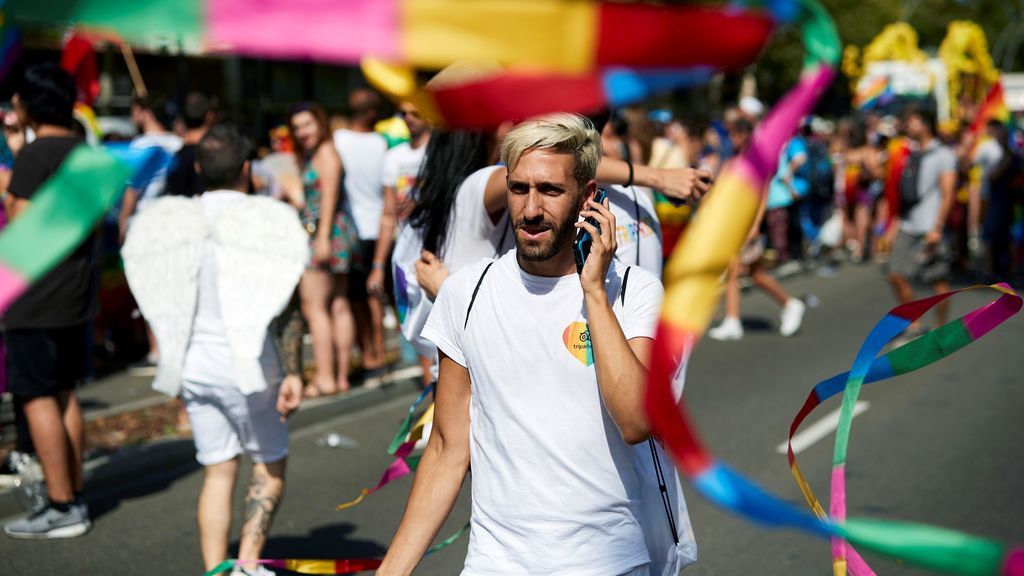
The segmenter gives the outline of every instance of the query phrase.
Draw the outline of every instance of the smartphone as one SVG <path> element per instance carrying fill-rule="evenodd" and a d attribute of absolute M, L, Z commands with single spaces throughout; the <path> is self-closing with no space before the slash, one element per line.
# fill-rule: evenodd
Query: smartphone
<path fill-rule="evenodd" d="M 579 229 L 573 244 L 573 249 L 576 266 L 578 274 L 581 274 L 587 257 L 589 256 L 593 241 L 591 234 L 586 229 Z M 595 202 L 601 204 L 607 199 L 607 195 L 604 189 L 599 188 L 594 198 Z M 596 227 L 600 233 L 600 225 L 594 218 L 589 217 L 585 221 Z"/>
<path fill-rule="evenodd" d="M 688 205 L 693 203 L 692 201 L 682 200 L 666 196 L 663 197 L 674 207 L 679 207 L 684 205 Z M 689 166 L 692 169 L 696 170 L 701 169 L 708 170 L 708 166 L 700 165 L 694 163 Z M 703 183 L 711 183 L 711 177 L 702 175 L 699 178 Z"/>

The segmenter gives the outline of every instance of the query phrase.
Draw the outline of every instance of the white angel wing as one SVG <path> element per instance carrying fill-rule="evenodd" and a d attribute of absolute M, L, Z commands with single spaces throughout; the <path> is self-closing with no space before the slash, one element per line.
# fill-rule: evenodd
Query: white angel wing
<path fill-rule="evenodd" d="M 239 389 L 246 394 L 261 391 L 267 387 L 259 360 L 269 324 L 286 306 L 309 260 L 309 236 L 301 225 L 296 211 L 282 202 L 264 197 L 248 197 L 220 213 L 213 225 L 213 234 L 218 272 L 217 279 L 220 307 L 233 357 Z"/>
<path fill-rule="evenodd" d="M 155 200 L 133 219 L 122 252 L 127 280 L 142 314 L 156 335 L 160 350 L 160 358 L 153 386 L 157 391 L 176 396 L 180 388 L 182 366 L 190 337 L 197 299 L 197 279 L 201 263 L 203 246 L 208 230 L 202 210 L 195 200 L 177 197 L 166 197 Z"/>

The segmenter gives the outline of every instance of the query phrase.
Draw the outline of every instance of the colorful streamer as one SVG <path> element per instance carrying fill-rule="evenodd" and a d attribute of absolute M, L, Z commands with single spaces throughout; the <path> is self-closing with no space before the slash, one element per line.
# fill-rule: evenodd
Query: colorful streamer
<path fill-rule="evenodd" d="M 265 565 L 271 567 L 284 569 L 302 574 L 323 575 L 349 574 L 377 569 L 381 563 L 381 559 L 289 559 L 242 561 L 230 559 L 222 562 L 212 569 L 206 572 L 203 576 L 213 576 L 233 570 L 236 566 L 257 565 Z"/>
<path fill-rule="evenodd" d="M 386 468 L 378 484 L 372 488 L 364 488 L 356 499 L 336 506 L 336 511 L 350 508 L 362 502 L 365 497 L 379 490 L 394 480 L 410 475 L 415 471 L 419 464 L 420 456 L 410 456 L 418 441 L 423 438 L 427 425 L 433 421 L 434 407 L 432 401 L 421 416 L 416 425 L 412 427 L 412 421 L 417 410 L 433 391 L 434 383 L 424 389 L 408 410 L 407 414 L 388 448 L 388 453 L 395 456 L 396 460 Z"/>
<path fill-rule="evenodd" d="M 368 55 L 407 67 L 442 67 L 461 59 L 501 62 L 508 70 L 487 79 L 432 91 L 433 104 L 420 103 L 421 110 L 451 126 L 487 128 L 507 120 L 566 110 L 588 111 L 635 102 L 658 93 L 707 82 L 715 72 L 742 68 L 757 57 L 793 0 L 778 0 L 769 4 L 771 11 L 564 0 L 479 0 L 459 4 L 455 11 L 447 0 L 268 0 L 254 10 L 245 0 L 163 0 L 143 3 L 127 12 L 117 0 L 85 0 L 71 4 L 58 0 L 13 0 L 19 20 L 26 23 L 61 22 L 110 28 L 129 38 L 140 30 L 201 38 L 210 50 L 288 58 L 309 58 L 324 61 L 351 62 Z M 382 87 L 395 97 L 407 97 L 413 88 L 399 89 Z"/>
<path fill-rule="evenodd" d="M 1024 551 L 1007 551 L 1002 545 L 937 528 L 907 523 L 851 519 L 839 524 L 830 519 L 806 513 L 768 493 L 715 459 L 703 446 L 685 411 L 684 403 L 678 409 L 671 392 L 672 357 L 680 350 L 689 353 L 709 322 L 718 298 L 718 279 L 741 246 L 755 214 L 764 186 L 778 151 L 833 78 L 839 58 L 839 42 L 831 19 L 815 1 L 803 0 L 801 19 L 807 55 L 802 79 L 756 131 L 751 148 L 725 170 L 682 243 L 677 248 L 666 270 L 666 294 L 652 362 L 646 405 L 655 432 L 663 438 L 683 472 L 690 476 L 696 487 L 713 502 L 760 524 L 797 528 L 823 537 L 840 538 L 869 550 L 901 558 L 922 566 L 965 574 L 1024 574 Z M 989 305 L 998 309 L 1007 306 L 1005 299 Z M 889 319 L 884 330 L 890 330 L 899 323 Z M 970 318 L 975 322 L 982 314 L 981 310 Z M 948 552 L 954 548 L 960 553 L 950 557 Z M 835 511 L 845 511 L 845 506 L 835 505 Z M 722 226 L 722 222 L 733 222 L 734 226 Z"/>
<path fill-rule="evenodd" d="M 367 55 L 426 68 L 439 68 L 466 57 L 567 74 L 579 74 L 606 67 L 680 68 L 707 65 L 735 70 L 749 63 L 760 51 L 774 25 L 771 17 L 742 10 L 685 6 L 667 7 L 611 2 L 552 0 L 480 0 L 459 3 L 456 10 L 449 0 L 263 0 L 256 10 L 247 0 L 155 0 L 135 5 L 127 11 L 120 0 L 83 0 L 71 3 L 60 0 L 8 0 L 9 12 L 25 23 L 76 24 L 112 29 L 128 39 L 142 32 L 200 39 L 211 50 L 285 58 L 306 58 L 324 61 L 353 62 Z M 642 34 L 622 33 L 643 30 Z"/>
<path fill-rule="evenodd" d="M 383 559 L 373 558 L 362 559 L 265 559 L 250 561 L 240 561 L 236 559 L 229 559 L 222 562 L 212 569 L 206 572 L 203 576 L 212 576 L 232 570 L 236 565 L 262 564 L 304 574 L 348 574 L 378 569 Z M 431 548 L 425 553 L 424 558 L 444 549 L 456 541 L 469 529 L 470 525 L 467 523 L 457 531 Z"/>
<path fill-rule="evenodd" d="M 831 488 L 831 515 L 834 521 L 843 521 L 846 511 L 845 471 L 854 404 L 877 355 L 885 345 L 937 304 L 964 290 L 959 290 L 896 307 L 877 325 L 863 345 L 846 382 L 839 424 L 837 429 Z M 880 366 L 875 373 L 876 378 L 887 371 L 893 375 L 905 373 L 934 362 L 977 340 L 1020 310 L 1023 301 L 1008 285 L 999 284 L 989 287 L 1001 293 L 1000 298 L 956 321 L 932 331 L 911 343 L 883 357 L 889 366 Z M 965 537 L 964 544 L 951 543 L 922 550 L 915 547 L 902 550 L 896 544 L 901 541 L 899 534 L 890 535 L 889 548 L 902 552 L 901 557 L 920 565 L 949 572 L 971 574 L 1001 574 L 1002 553 L 992 555 L 993 549 L 1001 549 L 1001 545 L 995 542 Z M 834 572 L 846 574 L 847 557 L 851 549 L 841 542 L 833 542 Z M 865 566 L 854 571 L 855 576 L 874 573 Z M 921 526 L 916 531 L 925 534 L 929 527 Z"/>
<path fill-rule="evenodd" d="M 0 310 L 4 310 L 34 281 L 40 278 L 84 241 L 107 208 L 123 190 L 129 178 L 152 179 L 154 169 L 165 163 L 165 153 L 158 149 L 134 150 L 128 148 L 107 150 L 81 146 L 72 152 L 58 170 L 35 194 L 28 209 L 5 228 L 0 236 Z"/>
<path fill-rule="evenodd" d="M 846 453 L 853 414 L 853 407 L 862 385 L 871 384 L 920 369 L 950 355 L 982 337 L 1021 309 L 1022 300 L 1008 285 L 1000 284 L 987 287 L 977 286 L 935 296 L 895 308 L 877 325 L 863 345 L 852 370 L 825 380 L 816 385 L 792 423 L 790 430 L 790 442 L 803 421 L 822 403 L 841 392 L 845 392 L 838 430 L 832 480 L 831 519 L 838 522 L 846 515 L 845 475 Z M 875 357 L 884 346 L 935 305 L 961 292 L 987 288 L 995 290 L 1001 294 L 998 299 L 954 322 L 944 325 L 881 357 Z M 968 563 L 968 558 L 987 555 L 998 543 L 963 536 L 963 545 L 951 543 L 938 548 L 936 544 L 923 550 L 897 548 L 897 543 L 905 542 L 908 535 L 897 532 L 888 536 L 888 545 L 909 561 L 913 555 L 921 556 L 913 560 L 916 564 L 956 572 L 954 568 L 942 563 L 935 564 L 935 558 L 954 557 L 958 564 Z M 836 574 L 845 574 L 847 570 L 855 576 L 875 574 L 851 547 L 840 542 L 833 542 L 834 568 Z M 819 518 L 826 519 L 827 515 L 812 491 L 797 463 L 791 445 L 788 454 L 792 474 L 811 508 Z M 989 564 L 982 572 L 968 571 L 960 573 L 999 574 L 998 567 Z M 915 534 L 926 535 L 933 527 L 915 527 Z M 877 524 L 875 530 L 885 530 L 885 524 Z M 996 563 L 1002 561 L 1002 554 L 997 554 Z"/>

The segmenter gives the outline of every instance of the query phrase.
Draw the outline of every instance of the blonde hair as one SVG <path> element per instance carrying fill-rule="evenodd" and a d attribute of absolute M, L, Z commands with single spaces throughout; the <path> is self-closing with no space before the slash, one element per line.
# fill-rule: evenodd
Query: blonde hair
<path fill-rule="evenodd" d="M 558 153 L 568 153 L 573 155 L 575 161 L 574 176 L 581 188 L 588 182 L 596 178 L 597 166 L 601 156 L 601 137 L 590 120 L 582 115 L 563 113 L 557 113 L 526 121 L 518 125 L 506 135 L 501 147 L 501 159 L 510 173 L 514 171 L 522 155 L 530 150 L 537 149 L 549 150 Z"/>

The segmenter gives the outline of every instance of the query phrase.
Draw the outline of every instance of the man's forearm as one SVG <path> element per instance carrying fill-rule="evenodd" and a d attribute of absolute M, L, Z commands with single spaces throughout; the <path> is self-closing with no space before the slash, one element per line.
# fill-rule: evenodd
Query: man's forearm
<path fill-rule="evenodd" d="M 468 452 L 445 449 L 443 440 L 435 427 L 416 473 L 411 493 L 403 518 L 377 574 L 382 575 L 407 575 L 413 572 L 450 513 L 459 494 L 469 467 Z"/>
<path fill-rule="evenodd" d="M 941 233 L 944 229 L 949 214 L 952 208 L 955 198 L 954 188 L 956 182 L 943 182 L 941 186 L 941 192 L 942 196 L 939 213 L 933 231 Z"/>
<path fill-rule="evenodd" d="M 274 337 L 286 376 L 293 375 L 302 376 L 302 339 L 304 326 L 297 295 L 294 295 L 283 313 L 276 318 L 273 324 L 274 330 Z"/>
<path fill-rule="evenodd" d="M 387 265 L 389 254 L 391 250 L 395 229 L 397 207 L 396 202 L 396 195 L 394 189 L 390 187 L 385 187 L 383 198 L 383 210 L 379 228 L 378 239 L 373 257 L 373 263 L 378 264 Z"/>
<path fill-rule="evenodd" d="M 125 232 L 128 221 L 134 213 L 139 195 L 139 191 L 132 188 L 127 188 L 124 193 L 121 210 L 119 216 L 119 224 L 122 234 Z"/>
<path fill-rule="evenodd" d="M 643 410 L 643 394 L 647 371 L 630 346 L 608 301 L 606 293 L 585 296 L 587 310 L 590 338 L 601 396 L 608 411 L 625 441 L 633 444 L 641 442 L 649 436 L 650 428 Z"/>

